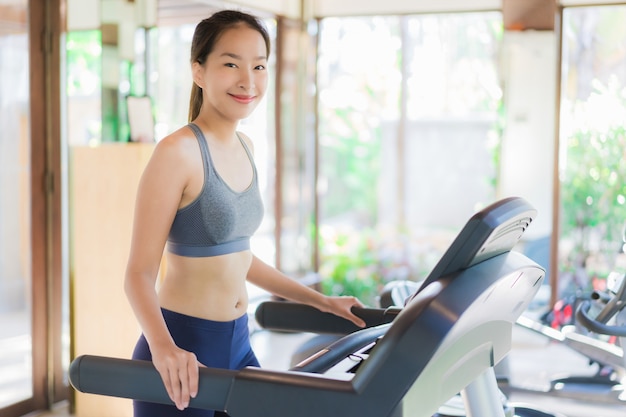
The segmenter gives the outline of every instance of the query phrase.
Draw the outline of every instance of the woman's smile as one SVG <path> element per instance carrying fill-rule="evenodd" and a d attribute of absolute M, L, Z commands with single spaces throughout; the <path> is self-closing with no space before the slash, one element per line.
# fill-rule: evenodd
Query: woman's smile
<path fill-rule="evenodd" d="M 235 100 L 236 101 L 243 104 L 248 104 L 252 102 L 256 99 L 256 96 L 244 95 L 240 95 L 230 94 Z"/>

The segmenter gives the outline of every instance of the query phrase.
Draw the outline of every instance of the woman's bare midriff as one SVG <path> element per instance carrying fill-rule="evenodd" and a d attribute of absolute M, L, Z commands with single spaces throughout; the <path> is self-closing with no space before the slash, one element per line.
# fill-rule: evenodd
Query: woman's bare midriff
<path fill-rule="evenodd" d="M 158 290 L 160 307 L 190 316 L 216 321 L 229 321 L 237 319 L 247 312 L 248 299 L 246 287 L 246 275 L 252 259 L 251 251 L 244 251 L 215 257 L 198 258 L 184 257 L 168 253 L 166 257 L 165 273 Z"/>

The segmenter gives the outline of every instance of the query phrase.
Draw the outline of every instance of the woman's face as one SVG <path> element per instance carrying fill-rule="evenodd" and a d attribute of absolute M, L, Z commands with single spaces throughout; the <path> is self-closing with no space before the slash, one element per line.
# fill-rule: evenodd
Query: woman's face
<path fill-rule="evenodd" d="M 208 56 L 203 67 L 198 63 L 193 64 L 194 81 L 203 89 L 203 104 L 201 112 L 214 112 L 228 120 L 237 121 L 248 117 L 256 107 L 265 94 L 268 82 L 267 59 L 267 49 L 263 36 L 257 31 L 245 25 L 241 25 L 225 31 L 218 39 L 213 50 Z"/>

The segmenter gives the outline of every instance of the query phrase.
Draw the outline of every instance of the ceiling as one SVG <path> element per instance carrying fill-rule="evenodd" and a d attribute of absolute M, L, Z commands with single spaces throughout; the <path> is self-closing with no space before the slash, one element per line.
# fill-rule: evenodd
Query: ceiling
<path fill-rule="evenodd" d="M 156 5 L 159 24 L 174 24 L 199 20 L 198 16 L 204 16 L 218 8 L 249 8 L 259 12 L 266 12 L 270 15 L 282 15 L 294 18 L 305 17 L 304 18 L 334 16 L 446 12 L 476 10 L 496 10 L 501 8 L 503 3 L 525 2 L 529 0 L 387 0 L 378 2 L 358 0 L 235 0 L 228 1 L 211 0 L 142 0 L 141 3 Z M 29 0 L 0 0 L 0 35 L 26 33 L 28 17 L 27 11 Z M 89 7 L 102 2 L 121 3 L 129 0 L 65 0 L 68 9 L 75 7 L 79 9 L 77 13 L 90 13 Z M 574 6 L 600 4 L 626 3 L 626 0 L 554 0 L 563 6 Z M 101 20 L 95 15 L 96 22 Z"/>

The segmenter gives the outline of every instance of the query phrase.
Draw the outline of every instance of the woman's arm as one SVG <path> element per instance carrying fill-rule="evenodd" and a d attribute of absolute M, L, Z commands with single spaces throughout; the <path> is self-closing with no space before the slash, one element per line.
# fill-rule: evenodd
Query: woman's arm
<path fill-rule="evenodd" d="M 253 256 L 251 265 L 247 275 L 247 280 L 252 283 L 279 297 L 304 304 L 310 305 L 324 312 L 329 312 L 351 321 L 360 327 L 364 327 L 365 323 L 362 319 L 351 312 L 351 308 L 355 306 L 363 307 L 363 305 L 357 298 L 349 296 L 337 297 L 332 297 L 326 296 L 317 291 L 298 282 L 287 276 L 273 267 L 265 263 L 255 256 Z M 254 153 L 254 144 L 246 135 L 240 132 L 240 135 L 244 138 L 249 149 Z"/>
<path fill-rule="evenodd" d="M 365 323 L 362 319 L 352 313 L 351 308 L 355 306 L 363 307 L 363 305 L 357 298 L 349 296 L 327 296 L 287 276 L 273 267 L 265 263 L 254 255 L 247 277 L 248 281 L 264 289 L 277 296 L 293 301 L 310 305 L 324 312 L 329 312 L 351 321 L 356 325 L 360 327 L 364 327 Z"/>
<path fill-rule="evenodd" d="M 145 169 L 140 181 L 137 193 L 130 252 L 125 277 L 125 291 L 150 348 L 154 365 L 159 372 L 169 395 L 179 409 L 187 408 L 190 397 L 196 396 L 198 379 L 198 365 L 196 355 L 178 348 L 175 344 L 167 328 L 160 309 L 155 286 L 165 244 L 169 230 L 190 175 L 185 170 L 190 164 L 185 155 L 184 138 L 168 137 L 159 143 Z"/>

